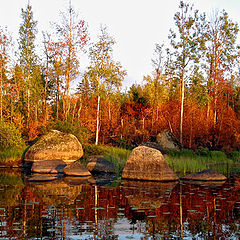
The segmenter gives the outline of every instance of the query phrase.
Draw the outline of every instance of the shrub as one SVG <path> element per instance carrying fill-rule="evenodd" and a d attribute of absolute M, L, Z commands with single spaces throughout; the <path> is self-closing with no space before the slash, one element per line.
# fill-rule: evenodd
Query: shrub
<path fill-rule="evenodd" d="M 58 120 L 50 124 L 50 130 L 53 129 L 59 130 L 59 131 L 67 133 L 70 133 L 76 136 L 81 143 L 83 144 L 87 142 L 88 142 L 89 139 L 91 135 L 89 131 L 85 128 L 81 126 L 80 125 L 78 122 L 75 122 L 73 123 L 69 121 L 62 121 Z"/>
<path fill-rule="evenodd" d="M 191 158 L 194 156 L 194 152 L 192 150 L 184 149 L 181 151 L 179 151 L 179 155 L 182 157 Z"/>
<path fill-rule="evenodd" d="M 227 160 L 227 157 L 225 153 L 220 151 L 211 151 L 211 157 L 212 159 L 218 161 L 216 160 L 220 161 L 224 161 Z"/>
<path fill-rule="evenodd" d="M 199 149 L 195 151 L 196 154 L 200 156 L 209 157 L 211 157 L 211 153 L 209 149 L 207 148 L 201 148 L 203 149 Z"/>
<path fill-rule="evenodd" d="M 19 149 L 23 148 L 24 144 L 25 145 L 20 133 L 13 123 L 7 123 L 3 121 L 0 121 L 0 150 L 4 150 L 12 148 Z"/>
<path fill-rule="evenodd" d="M 167 155 L 172 157 L 179 156 L 179 151 L 173 150 L 166 150 L 166 153 Z"/>
<path fill-rule="evenodd" d="M 234 161 L 240 161 L 240 152 L 236 151 L 232 151 L 234 152 L 231 152 L 229 156 L 230 156 L 230 158 Z"/>
<path fill-rule="evenodd" d="M 83 145 L 84 154 L 82 158 L 81 159 L 81 163 L 85 165 L 87 164 L 87 160 L 88 156 L 93 155 L 102 155 L 104 159 L 105 159 L 111 162 L 116 166 L 118 174 L 121 172 L 131 152 L 131 150 L 126 149 L 117 147 L 107 146 L 97 145 L 89 144 L 85 144 L 87 145 Z"/>

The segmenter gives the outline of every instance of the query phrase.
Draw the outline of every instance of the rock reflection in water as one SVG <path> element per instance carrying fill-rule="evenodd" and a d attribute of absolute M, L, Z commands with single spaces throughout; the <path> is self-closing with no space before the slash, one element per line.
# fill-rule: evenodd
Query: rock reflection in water
<path fill-rule="evenodd" d="M 161 207 L 163 203 L 165 203 L 169 201 L 171 197 L 171 193 L 173 189 L 177 184 L 176 182 L 161 182 L 139 181 L 129 181 L 123 180 L 122 183 L 123 187 L 122 187 L 124 195 L 128 200 L 129 205 L 134 209 L 139 210 L 144 210 L 153 209 Z"/>
<path fill-rule="evenodd" d="M 34 182 L 29 180 L 24 184 L 20 175 L 5 174 L 0 172 L 1 185 L 0 190 L 0 239 L 7 239 L 81 239 L 102 239 L 141 238 L 146 239 L 154 237 L 158 239 L 164 238 L 217 239 L 237 238 L 240 219 L 240 197 L 239 193 L 240 187 L 240 178 L 236 177 L 224 183 L 178 182 L 162 183 L 152 182 L 122 181 L 121 183 L 102 185 L 108 181 L 90 178 L 86 179 L 76 177 L 72 178 L 68 177 L 51 181 Z"/>
<path fill-rule="evenodd" d="M 67 184 L 64 180 L 58 180 L 54 181 L 41 183 L 32 182 L 27 184 L 28 189 L 36 196 L 37 196 L 38 200 L 45 205 L 50 206 L 57 206 L 62 204 L 67 205 L 73 204 L 76 198 L 81 192 L 82 187 L 81 185 L 71 186 Z"/>

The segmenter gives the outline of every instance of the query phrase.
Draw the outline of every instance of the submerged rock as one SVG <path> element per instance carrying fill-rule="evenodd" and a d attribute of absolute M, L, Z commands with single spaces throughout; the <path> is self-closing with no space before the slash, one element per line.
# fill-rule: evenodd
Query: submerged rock
<path fill-rule="evenodd" d="M 33 162 L 42 161 L 49 160 L 47 161 L 54 160 L 62 160 L 67 164 L 75 161 L 79 159 L 83 154 L 82 146 L 78 140 L 74 135 L 60 132 L 61 131 L 53 130 L 47 134 L 43 136 L 33 145 L 28 150 L 25 155 L 25 161 L 28 162 Z"/>
<path fill-rule="evenodd" d="M 139 146 L 133 150 L 129 157 L 123 170 L 122 177 L 124 179 L 144 180 L 157 181 L 173 181 L 178 180 L 178 177 L 168 165 L 166 161 L 160 151 L 156 149 L 147 147 L 145 146 Z"/>
<path fill-rule="evenodd" d="M 59 173 L 63 173 L 63 168 L 67 166 L 67 165 L 64 161 L 60 160 L 50 160 L 52 161 L 46 160 L 48 161 L 40 161 L 34 162 L 32 166 L 31 171 L 37 173 L 44 173 L 48 174 L 50 173 L 54 174 Z"/>
<path fill-rule="evenodd" d="M 181 180 L 186 180 L 203 181 L 225 181 L 227 179 L 224 175 L 219 173 L 216 171 L 209 169 L 208 169 L 203 170 L 203 171 L 188 175 L 181 177 Z"/>
<path fill-rule="evenodd" d="M 91 176 L 91 174 L 84 166 L 77 162 L 73 162 L 75 163 L 72 163 L 66 166 L 63 170 L 65 175 L 72 176 L 82 176 L 86 177 Z"/>
<path fill-rule="evenodd" d="M 53 181 L 57 180 L 59 178 L 55 175 L 49 174 L 40 175 L 42 174 L 34 174 L 24 180 L 27 182 L 35 182 L 39 183 Z"/>
<path fill-rule="evenodd" d="M 177 138 L 175 137 L 173 133 L 172 133 L 167 130 L 165 130 L 161 132 L 157 135 L 157 143 L 165 150 L 177 150 L 177 151 L 181 149 L 181 145 Z"/>
<path fill-rule="evenodd" d="M 102 156 L 98 155 L 93 155 L 88 158 L 89 162 L 86 167 L 90 172 L 103 173 L 116 173 L 115 167 L 114 164 L 104 159 Z"/>

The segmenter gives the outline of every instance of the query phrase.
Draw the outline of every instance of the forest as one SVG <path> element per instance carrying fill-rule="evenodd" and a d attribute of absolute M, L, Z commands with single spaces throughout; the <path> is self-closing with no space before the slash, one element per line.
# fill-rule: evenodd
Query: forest
<path fill-rule="evenodd" d="M 1 149 L 5 149 L 26 144 L 52 129 L 56 129 L 73 133 L 83 143 L 117 146 L 133 146 L 143 142 L 154 141 L 158 133 L 166 129 L 170 131 L 177 137 L 184 148 L 193 150 L 207 148 L 211 150 L 238 151 L 240 147 L 240 100 L 239 96 L 240 62 L 240 47 L 238 43 L 239 25 L 230 17 L 226 11 L 216 11 L 211 16 L 194 8 L 191 4 L 180 1 L 178 10 L 173 17 L 173 28 L 169 30 L 168 44 L 155 43 L 152 60 L 147 64 L 152 64 L 152 71 L 141 79 L 137 79 L 138 84 L 132 85 L 129 89 L 124 91 L 121 86 L 127 72 L 123 67 L 120 62 L 114 59 L 113 52 L 116 42 L 109 32 L 106 26 L 100 26 L 97 42 L 91 42 L 86 21 L 80 18 L 71 5 L 61 13 L 61 21 L 52 24 L 51 32 L 42 32 L 42 40 L 41 45 L 36 45 L 37 25 L 32 7 L 29 3 L 25 9 L 21 9 L 22 22 L 20 24 L 17 45 L 13 43 L 12 35 L 5 26 L 0 26 L 0 143 Z M 81 73 L 79 67 L 81 60 L 79 53 L 86 54 L 89 59 L 89 67 Z"/>

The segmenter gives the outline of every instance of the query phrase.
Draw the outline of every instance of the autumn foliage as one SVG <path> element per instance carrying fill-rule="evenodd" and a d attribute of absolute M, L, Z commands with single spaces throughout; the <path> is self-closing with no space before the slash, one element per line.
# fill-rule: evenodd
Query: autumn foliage
<path fill-rule="evenodd" d="M 53 33 L 43 33 L 43 39 L 44 46 L 42 59 L 37 57 L 34 41 L 36 34 L 36 26 L 37 22 L 33 20 L 32 8 L 28 5 L 26 11 L 22 10 L 21 39 L 19 45 L 20 57 L 16 62 L 10 54 L 11 35 L 0 27 L 0 120 L 14 124 L 24 137 L 28 140 L 32 140 L 49 130 L 55 128 L 76 133 L 82 141 L 94 143 L 97 137 L 96 143 L 126 146 L 148 141 L 154 141 L 158 133 L 167 128 L 178 138 L 182 138 L 183 148 L 196 149 L 200 148 L 219 149 L 227 151 L 239 150 L 240 144 L 240 134 L 239 130 L 240 118 L 238 46 L 236 40 L 238 25 L 231 20 L 226 12 L 222 11 L 218 16 L 214 16 L 218 21 L 207 20 L 204 14 L 200 15 L 187 4 L 181 1 L 180 10 L 175 16 L 176 25 L 178 29 L 171 31 L 170 42 L 171 47 L 164 49 L 163 45 L 156 45 L 153 62 L 153 72 L 146 76 L 125 92 L 120 89 L 121 83 L 126 74 L 119 62 L 113 60 L 112 52 L 115 41 L 108 33 L 106 28 L 101 28 L 102 34 L 98 41 L 90 46 L 89 50 L 90 66 L 83 74 L 79 74 L 79 52 L 85 49 L 89 42 L 87 22 L 77 19 L 72 6 L 62 15 L 62 24 L 56 23 Z M 187 25 L 181 25 L 184 15 Z M 25 40 L 31 35 L 31 45 Z M 77 79 L 79 83 L 72 84 Z"/>

